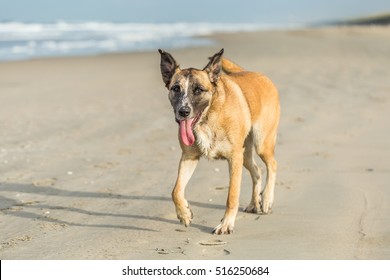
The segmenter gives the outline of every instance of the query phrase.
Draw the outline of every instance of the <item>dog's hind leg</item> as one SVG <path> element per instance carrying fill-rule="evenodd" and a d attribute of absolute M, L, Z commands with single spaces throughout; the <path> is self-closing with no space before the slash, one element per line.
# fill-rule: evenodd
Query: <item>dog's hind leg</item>
<path fill-rule="evenodd" d="M 178 177 L 174 188 L 172 192 L 172 198 L 175 205 L 176 209 L 177 216 L 181 223 L 183 223 L 186 227 L 192 222 L 193 214 L 191 210 L 187 200 L 185 199 L 184 194 L 185 188 L 195 169 L 200 158 L 196 157 L 189 156 L 183 153 L 180 161 L 178 173 Z"/>
<path fill-rule="evenodd" d="M 263 138 L 258 135 L 255 138 L 255 143 L 256 151 L 266 165 L 267 173 L 266 183 L 265 187 L 261 193 L 261 209 L 264 214 L 270 213 L 273 204 L 274 198 L 274 192 L 276 177 L 277 163 L 274 157 L 274 152 L 276 141 L 276 128 L 275 131 L 268 134 Z"/>
<path fill-rule="evenodd" d="M 251 132 L 245 142 L 244 162 L 244 166 L 249 172 L 251 176 L 253 185 L 251 201 L 244 211 L 250 213 L 256 213 L 260 212 L 260 195 L 262 179 L 261 178 L 261 170 L 256 163 L 254 156 L 253 134 Z"/>

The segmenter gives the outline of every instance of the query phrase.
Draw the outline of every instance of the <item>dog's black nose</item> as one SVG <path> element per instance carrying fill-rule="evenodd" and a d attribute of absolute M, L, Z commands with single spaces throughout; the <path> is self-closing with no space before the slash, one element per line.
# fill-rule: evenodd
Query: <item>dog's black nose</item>
<path fill-rule="evenodd" d="M 188 117 L 190 115 L 191 109 L 191 108 L 187 106 L 184 106 L 180 108 L 178 112 L 181 117 Z"/>

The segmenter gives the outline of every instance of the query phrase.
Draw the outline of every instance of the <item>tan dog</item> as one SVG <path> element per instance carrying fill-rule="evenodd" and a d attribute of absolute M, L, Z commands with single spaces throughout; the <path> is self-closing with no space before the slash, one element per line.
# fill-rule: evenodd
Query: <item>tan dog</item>
<path fill-rule="evenodd" d="M 179 125 L 179 139 L 182 150 L 182 155 L 179 166 L 178 177 L 172 195 L 178 218 L 186 227 L 190 224 L 193 216 L 188 203 L 184 196 L 184 190 L 201 156 L 211 159 L 225 159 L 229 162 L 230 183 L 225 214 L 219 225 L 214 229 L 214 233 L 219 234 L 232 233 L 239 205 L 239 199 L 242 171 L 242 166 L 249 170 L 253 183 L 253 190 L 251 202 L 246 208 L 246 212 L 258 212 L 269 213 L 274 200 L 274 190 L 277 164 L 274 158 L 274 151 L 280 114 L 279 98 L 277 90 L 271 81 L 266 77 L 260 74 L 246 71 L 229 60 L 222 58 L 223 48 L 219 53 L 215 54 L 203 70 L 191 68 L 181 70 L 175 60 L 169 53 L 159 50 L 161 57 L 161 71 L 164 82 L 169 91 L 169 99 L 174 110 L 176 120 Z M 266 186 L 261 193 L 261 172 L 254 159 L 254 150 L 261 157 L 267 168 Z"/>

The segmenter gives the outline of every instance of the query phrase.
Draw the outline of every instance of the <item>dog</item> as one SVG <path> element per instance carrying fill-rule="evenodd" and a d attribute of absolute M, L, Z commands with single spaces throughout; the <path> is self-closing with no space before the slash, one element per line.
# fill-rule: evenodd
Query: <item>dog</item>
<path fill-rule="evenodd" d="M 234 232 L 235 219 L 238 211 L 241 180 L 243 166 L 249 171 L 253 184 L 252 198 L 245 212 L 269 214 L 274 201 L 274 189 L 276 177 L 277 165 L 274 155 L 280 112 L 279 94 L 274 84 L 265 76 L 261 74 L 247 71 L 231 61 L 223 57 L 224 49 L 209 58 L 209 62 L 202 70 L 193 68 L 181 69 L 171 54 L 159 49 L 161 57 L 160 69 L 163 81 L 169 92 L 168 96 L 174 112 L 175 119 L 179 126 L 179 140 L 182 151 L 176 183 L 172 192 L 172 198 L 175 206 L 178 219 L 187 227 L 193 219 L 193 214 L 184 195 L 185 188 L 196 167 L 199 160 L 202 156 L 211 159 L 227 159 L 229 166 L 230 181 L 225 212 L 220 224 L 214 228 L 213 234 L 229 234 Z M 266 185 L 262 191 L 261 170 L 256 163 L 254 156 L 255 151 L 265 164 L 267 172 Z"/>

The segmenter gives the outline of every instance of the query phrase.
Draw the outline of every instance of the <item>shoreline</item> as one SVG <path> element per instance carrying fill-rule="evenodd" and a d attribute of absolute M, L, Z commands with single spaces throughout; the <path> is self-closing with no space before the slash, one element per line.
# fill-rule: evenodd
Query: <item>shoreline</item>
<path fill-rule="evenodd" d="M 340 29 L 340 28 L 359 31 L 376 29 L 386 32 L 390 29 L 390 24 L 377 24 L 376 22 L 385 20 L 389 17 L 390 21 L 390 15 L 385 14 L 384 16 L 361 17 L 354 19 L 342 21 L 334 21 L 317 24 L 309 24 L 305 26 L 300 26 L 288 28 L 274 28 L 254 31 L 230 32 L 217 32 L 210 35 L 200 35 L 189 37 L 195 39 L 197 38 L 210 40 L 209 44 L 199 45 L 191 45 L 180 47 L 172 47 L 166 49 L 174 50 L 202 48 L 209 48 L 219 43 L 215 39 L 221 36 L 227 35 L 225 36 L 248 33 L 249 34 L 273 32 L 289 32 L 311 30 L 325 30 Z M 105 52 L 79 55 L 75 54 L 52 56 L 45 56 L 22 59 L 10 59 L 0 60 L 0 63 L 17 62 L 41 60 L 49 59 L 84 58 L 107 56 L 139 54 L 152 53 L 155 51 L 151 49 L 149 50 L 119 51 L 117 52 Z M 156 46 L 156 50 L 160 47 Z"/>

